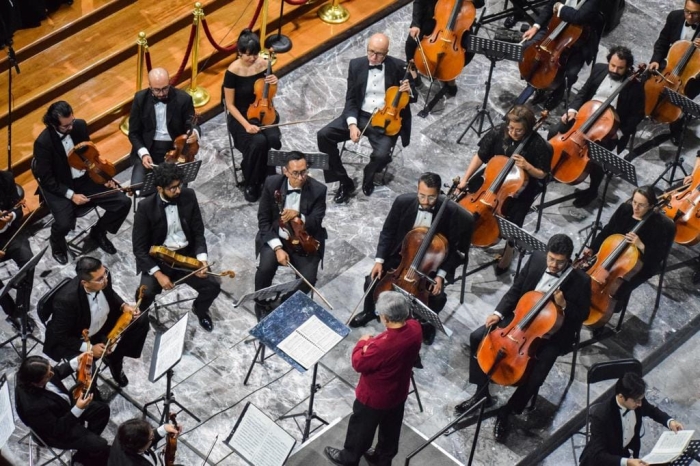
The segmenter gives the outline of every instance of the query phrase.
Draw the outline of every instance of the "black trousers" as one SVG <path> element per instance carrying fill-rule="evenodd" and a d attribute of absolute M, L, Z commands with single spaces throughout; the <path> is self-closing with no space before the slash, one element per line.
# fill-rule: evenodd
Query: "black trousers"
<path fill-rule="evenodd" d="M 220 285 L 211 275 L 204 278 L 200 278 L 194 275 L 190 276 L 183 282 L 198 292 L 198 295 L 193 304 L 193 312 L 198 316 L 205 315 L 220 292 Z M 152 304 L 156 297 L 163 290 L 155 277 L 145 272 L 141 274 L 140 285 L 146 285 L 146 289 L 141 303 L 140 310 L 145 311 Z M 173 283 L 189 274 L 192 271 L 175 270 L 163 262 L 159 262 L 159 266 L 162 272 L 169 277 Z"/>
<path fill-rule="evenodd" d="M 561 351 L 558 346 L 545 340 L 540 344 L 532 361 L 530 371 L 526 373 L 525 378 L 517 388 L 504 407 L 506 412 L 520 414 L 526 406 L 529 401 L 538 391 L 540 387 L 544 382 Z M 489 382 L 485 372 L 481 369 L 476 358 L 477 351 L 488 330 L 482 325 L 470 334 L 470 346 L 471 354 L 469 372 L 469 379 L 470 383 L 476 384 L 478 390 Z M 512 319 L 504 319 L 497 328 L 505 328 Z"/>
<path fill-rule="evenodd" d="M 93 230 L 100 233 L 109 232 L 115 235 L 128 215 L 131 207 L 131 201 L 122 191 L 91 199 L 88 205 L 98 206 L 105 211 Z M 75 228 L 76 220 L 75 211 L 76 205 L 70 200 L 62 196 L 58 196 L 45 190 L 43 192 L 54 219 L 51 229 L 51 240 L 54 245 L 63 243 L 66 235 Z M 92 181 L 86 174 L 79 178 L 74 180 L 74 192 L 88 196 L 106 191 L 110 189 Z"/>
<path fill-rule="evenodd" d="M 33 256 L 29 242 L 26 236 L 20 233 L 11 243 L 7 243 L 16 232 L 20 225 L 12 224 L 4 233 L 0 234 L 0 248 L 7 244 L 4 260 L 12 259 L 19 268 L 26 264 Z M 0 298 L 0 305 L 8 316 L 15 317 L 16 307 L 15 302 L 8 292 L 3 298 Z M 34 269 L 28 273 L 29 287 L 30 291 L 33 284 Z M 0 279 L 0 290 L 4 285 Z"/>
<path fill-rule="evenodd" d="M 241 124 L 230 115 L 227 115 L 227 121 L 228 129 L 233 137 L 235 146 L 242 152 L 242 163 L 241 167 L 246 186 L 252 186 L 256 187 L 263 184 L 267 176 L 275 173 L 275 167 L 271 167 L 267 165 L 268 155 L 270 149 L 280 150 L 281 146 L 281 134 L 280 129 L 276 127 L 267 129 L 256 134 L 247 133 Z"/>
<path fill-rule="evenodd" d="M 109 421 L 110 411 L 109 405 L 101 401 L 93 400 L 80 417 L 80 421 L 87 422 L 87 428 L 81 424 L 75 425 L 65 437 L 71 439 L 70 441 L 52 442 L 45 440 L 52 447 L 64 449 L 76 449 L 77 451 L 73 459 L 87 466 L 104 466 L 108 462 L 110 447 L 107 441 L 100 436 Z"/>
<path fill-rule="evenodd" d="M 264 244 L 261 249 L 259 255 L 259 263 L 255 277 L 255 291 L 271 286 L 273 280 L 279 265 L 275 253 L 269 245 Z M 287 251 L 289 255 L 290 262 L 312 285 L 316 284 L 318 268 L 321 258 L 318 254 L 310 255 L 306 256 Z M 300 290 L 305 293 L 309 293 L 310 289 L 306 283 L 302 283 Z"/>
<path fill-rule="evenodd" d="M 158 165 L 164 163 L 166 153 L 173 148 L 173 141 L 153 141 L 149 153 L 154 164 Z M 131 186 L 143 182 L 147 174 L 153 170 L 148 170 L 143 166 L 141 158 L 132 156 L 132 167 Z"/>
<path fill-rule="evenodd" d="M 350 140 L 350 133 L 345 117 L 340 116 L 324 127 L 317 134 L 318 150 L 329 155 L 329 169 L 324 171 L 324 178 L 326 183 L 338 181 L 345 184 L 350 184 L 351 180 L 341 160 L 338 143 Z M 363 184 L 372 182 L 374 174 L 384 169 L 391 161 L 390 153 L 397 141 L 398 136 L 386 136 L 367 124 L 371 115 L 365 112 L 360 112 L 357 124 L 360 131 L 367 126 L 364 134 L 368 139 L 372 148 L 372 152 L 370 156 L 370 162 L 364 167 L 364 179 Z"/>
<path fill-rule="evenodd" d="M 378 440 L 375 450 L 380 461 L 371 464 L 390 466 L 392 458 L 397 454 L 404 411 L 405 400 L 394 408 L 382 410 L 369 407 L 356 399 L 353 405 L 353 412 L 349 420 L 344 447 L 341 453 L 341 459 L 344 463 L 356 465 L 364 453 L 371 448 L 375 433 L 378 427 Z"/>

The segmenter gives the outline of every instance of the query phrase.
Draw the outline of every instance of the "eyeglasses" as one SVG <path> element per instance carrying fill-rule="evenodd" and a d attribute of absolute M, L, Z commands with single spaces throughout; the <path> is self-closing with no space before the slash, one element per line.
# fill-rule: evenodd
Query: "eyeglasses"
<path fill-rule="evenodd" d="M 101 277 L 92 279 L 90 281 L 98 283 L 105 283 L 107 280 L 109 276 L 109 270 L 107 269 L 105 269 L 105 274 Z"/>
<path fill-rule="evenodd" d="M 170 186 L 163 188 L 166 190 L 170 192 L 171 193 L 173 193 L 177 191 L 182 189 L 182 183 L 181 183 L 174 186 Z"/>
<path fill-rule="evenodd" d="M 515 134 L 522 134 L 525 132 L 525 128 L 515 128 L 511 126 L 508 126 L 507 128 L 509 132 L 511 132 Z"/>
<path fill-rule="evenodd" d="M 687 9 L 683 9 L 684 13 L 686 16 L 690 16 L 696 18 L 700 17 L 700 11 L 691 11 Z"/>
<path fill-rule="evenodd" d="M 420 193 L 418 193 L 418 198 L 421 202 L 422 201 L 434 202 L 439 197 L 436 195 L 427 195 Z"/>
<path fill-rule="evenodd" d="M 69 124 L 63 125 L 59 125 L 57 128 L 60 130 L 66 130 L 72 128 L 74 124 L 75 120 L 75 118 L 68 123 Z"/>
<path fill-rule="evenodd" d="M 649 207 L 649 203 L 645 202 L 640 203 L 633 200 L 632 203 L 633 207 L 643 208 L 642 209 Z"/>
<path fill-rule="evenodd" d="M 375 57 L 382 58 L 387 56 L 387 52 L 381 52 L 375 51 L 371 49 L 367 49 L 367 51 L 368 55 L 377 56 Z"/>
<path fill-rule="evenodd" d="M 291 177 L 296 178 L 303 178 L 307 176 L 308 174 L 308 169 L 303 169 L 305 170 L 295 171 L 291 171 L 287 170 L 287 172 Z"/>
<path fill-rule="evenodd" d="M 154 94 L 164 94 L 168 92 L 171 86 L 169 85 L 166 86 L 162 88 L 154 88 L 152 87 L 150 88 Z"/>

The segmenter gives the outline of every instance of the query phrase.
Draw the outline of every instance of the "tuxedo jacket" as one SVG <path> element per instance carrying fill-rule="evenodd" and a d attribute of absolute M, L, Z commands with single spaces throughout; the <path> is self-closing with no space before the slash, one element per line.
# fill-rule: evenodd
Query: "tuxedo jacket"
<path fill-rule="evenodd" d="M 155 428 L 154 431 L 154 439 L 147 455 L 142 455 L 125 451 L 120 444 L 118 436 L 115 436 L 114 440 L 110 449 L 110 454 L 107 466 L 156 466 L 159 464 L 154 462 L 155 454 L 152 449 L 163 438 Z"/>
<path fill-rule="evenodd" d="M 634 132 L 637 126 L 645 116 L 645 95 L 643 85 L 637 80 L 633 80 L 622 90 L 618 96 L 617 105 L 615 109 L 620 121 L 620 128 L 626 141 Z M 598 63 L 593 66 L 591 74 L 581 89 L 568 107 L 578 111 L 581 106 L 590 100 L 594 97 L 598 88 L 608 73 L 608 63 Z M 621 138 L 620 144 L 624 147 L 624 142 Z"/>
<path fill-rule="evenodd" d="M 80 354 L 80 348 L 83 342 L 82 331 L 89 328 L 91 323 L 91 316 L 87 293 L 80 283 L 80 278 L 76 276 L 60 289 L 52 299 L 53 314 L 47 325 L 45 338 L 44 353 L 54 360 L 69 359 Z M 108 334 L 114 326 L 122 313 L 120 308 L 124 301 L 113 289 L 111 280 L 108 280 L 107 286 L 103 291 L 109 305 L 109 312 L 107 320 L 103 326 L 96 334 L 91 336 L 91 343 L 95 344 L 106 342 Z"/>
<path fill-rule="evenodd" d="M 562 21 L 573 24 L 583 26 L 588 26 L 589 32 L 589 36 L 587 40 L 580 40 L 576 45 L 582 47 L 587 63 L 595 59 L 605 20 L 602 10 L 603 3 L 611 0 L 587 0 L 578 10 L 569 6 L 563 6 L 560 11 L 559 16 Z M 540 12 L 535 22 L 540 25 L 542 30 L 547 30 L 550 21 L 554 15 L 553 10 L 554 3 L 565 3 L 565 0 L 549 0 L 549 2 L 539 10 Z"/>
<path fill-rule="evenodd" d="M 351 59 L 349 67 L 345 105 L 342 116 L 345 119 L 352 117 L 358 118 L 365 97 L 369 70 L 369 62 L 367 56 Z M 385 81 L 385 90 L 393 86 L 399 86 L 401 81 L 404 77 L 406 69 L 406 65 L 403 61 L 388 55 L 383 62 Z M 410 141 L 411 123 L 411 118 L 410 105 L 407 105 L 400 114 L 402 121 L 401 129 L 399 134 L 404 147 L 409 145 Z M 412 96 L 410 102 L 415 102 L 417 99 L 417 94 L 411 78 L 410 77 Z"/>
<path fill-rule="evenodd" d="M 666 64 L 665 60 L 668 54 L 670 48 L 676 41 L 680 40 L 682 31 L 685 21 L 683 10 L 673 10 L 668 15 L 665 24 L 656 41 L 653 48 L 653 53 L 649 63 L 656 62 L 660 64 L 660 69 L 665 68 Z"/>
<path fill-rule="evenodd" d="M 384 223 L 379 237 L 376 254 L 376 258 L 380 258 L 386 261 L 392 258 L 396 259 L 400 254 L 403 241 L 407 233 L 412 230 L 420 206 L 416 193 L 406 193 L 400 195 L 396 198 Z M 461 207 L 450 201 L 440 220 L 437 232 L 447 237 L 449 248 L 448 254 L 440 268 L 447 272 L 447 277 L 453 277 L 455 269 L 462 261 L 457 251 L 464 243 L 463 238 L 471 238 L 473 223 L 470 216 L 466 216 L 457 210 Z M 433 216 L 436 216 L 444 201 L 444 196 L 440 196 L 433 209 Z"/>
<path fill-rule="evenodd" d="M 140 158 L 137 151 L 144 147 L 150 151 L 153 143 L 156 130 L 155 101 L 149 88 L 136 92 L 131 108 L 129 120 L 129 139 L 132 145 L 131 163 L 140 163 Z M 189 128 L 188 124 L 195 114 L 192 97 L 186 92 L 171 86 L 169 93 L 169 100 L 166 107 L 166 122 L 168 133 L 173 140 L 177 137 L 186 133 Z M 194 127 L 199 131 L 199 127 Z"/>
<path fill-rule="evenodd" d="M 33 153 L 36 163 L 33 174 L 41 188 L 57 196 L 64 197 L 68 190 L 74 188 L 74 182 L 63 145 L 57 132 L 51 127 L 46 127 L 40 134 L 34 143 Z M 90 140 L 86 122 L 81 119 L 75 119 L 70 135 L 75 145 Z"/>
<path fill-rule="evenodd" d="M 583 322 L 588 316 L 590 309 L 590 302 L 591 286 L 590 277 L 580 270 L 574 270 L 560 288 L 566 301 L 566 308 L 564 312 L 564 321 L 561 327 L 548 341 L 558 346 L 562 354 L 570 350 L 573 344 L 576 331 L 580 329 Z M 539 251 L 535 251 L 522 269 L 511 287 L 498 304 L 495 310 L 501 314 L 505 323 L 510 321 L 514 315 L 514 311 L 521 297 L 526 293 L 534 290 L 547 269 L 546 258 L 546 253 Z"/>
<path fill-rule="evenodd" d="M 158 264 L 157 260 L 149 255 L 150 246 L 163 245 L 167 235 L 167 221 L 164 205 L 159 194 L 156 192 L 143 199 L 139 204 L 134 219 L 132 245 L 138 272 L 146 273 Z M 177 208 L 182 229 L 188 241 L 188 245 L 181 253 L 191 257 L 208 252 L 205 237 L 205 229 L 199 205 L 195 193 L 192 189 L 183 187 L 177 202 Z"/>
<path fill-rule="evenodd" d="M 259 203 L 258 216 L 258 232 L 256 236 L 256 257 L 264 244 L 273 239 L 278 238 L 280 211 L 275 199 L 275 192 L 279 191 L 281 195 L 281 200 L 283 207 L 287 194 L 287 177 L 283 175 L 272 175 L 266 179 Z M 305 230 L 322 244 L 318 252 L 322 258 L 327 235 L 322 223 L 326 212 L 326 199 L 327 187 L 318 181 L 309 177 L 301 188 L 299 212 L 305 217 Z"/>
<path fill-rule="evenodd" d="M 630 457 L 629 451 L 622 446 L 623 440 L 622 422 L 618 405 L 614 395 L 607 400 L 592 406 L 591 411 L 590 440 L 584 449 L 580 457 L 580 466 L 619 466 L 621 458 Z M 670 416 L 644 399 L 641 406 L 626 415 L 628 416 L 633 414 L 636 418 L 633 437 L 628 446 L 635 458 L 639 458 L 640 444 L 640 433 L 642 425 L 642 417 L 650 417 L 656 422 L 666 425 L 671 418 Z"/>

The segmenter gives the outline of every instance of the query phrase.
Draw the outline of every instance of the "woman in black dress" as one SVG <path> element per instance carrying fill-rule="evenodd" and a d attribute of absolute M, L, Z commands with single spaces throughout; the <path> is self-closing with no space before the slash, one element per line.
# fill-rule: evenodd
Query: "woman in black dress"
<path fill-rule="evenodd" d="M 244 196 L 247 201 L 254 202 L 258 200 L 264 180 L 268 174 L 274 174 L 274 168 L 267 166 L 268 150 L 281 148 L 281 134 L 278 128 L 271 128 L 263 130 L 258 126 L 249 122 L 246 117 L 249 106 L 255 101 L 254 84 L 257 79 L 264 78 L 268 84 L 277 84 L 277 77 L 272 74 L 266 76 L 267 61 L 259 55 L 261 48 L 258 37 L 248 29 L 244 29 L 240 34 L 237 44 L 237 58 L 229 66 L 224 76 L 223 93 L 228 113 L 227 120 L 228 128 L 233 137 L 235 146 L 243 153 L 242 170 L 245 182 Z"/>

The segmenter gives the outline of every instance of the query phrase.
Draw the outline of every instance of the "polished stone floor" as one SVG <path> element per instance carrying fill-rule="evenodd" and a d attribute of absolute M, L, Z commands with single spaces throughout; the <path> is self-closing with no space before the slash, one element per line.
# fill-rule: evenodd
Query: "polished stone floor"
<path fill-rule="evenodd" d="M 183 412 L 178 419 L 185 427 L 177 462 L 188 465 L 200 464 L 213 444 L 210 464 L 245 464 L 223 442 L 248 400 L 273 418 L 307 409 L 311 374 L 298 372 L 276 356 L 255 367 L 247 387 L 242 382 L 256 349 L 246 338 L 256 320 L 249 305 L 233 308 L 233 303 L 253 288 L 256 259 L 254 253 L 257 205 L 246 202 L 236 184 L 222 115 L 204 124 L 201 153 L 202 169 L 194 184 L 203 212 L 211 260 L 217 268 L 234 269 L 237 277 L 222 282 L 223 292 L 213 305 L 214 333 L 207 334 L 190 318 L 183 358 L 175 369 L 173 390 L 179 401 L 201 420 L 197 422 Z M 536 411 L 516 418 L 513 431 L 503 446 L 493 442 L 493 419 L 484 421 L 474 463 L 481 465 L 534 464 L 563 443 L 543 464 L 575 464 L 582 445 L 581 435 L 566 441 L 572 420 L 584 410 L 586 399 L 586 369 L 596 362 L 631 356 L 644 361 L 650 388 L 649 397 L 691 428 L 698 424 L 698 379 L 693 366 L 700 342 L 696 334 L 700 313 L 697 288 L 691 281 L 692 270 L 685 268 L 666 275 L 659 311 L 652 310 L 658 282 L 656 277 L 633 294 L 621 334 L 580 350 L 574 383 L 567 387 L 572 357 L 560 358 L 540 391 Z M 414 120 L 411 146 L 401 149 L 389 169 L 389 181 L 369 198 L 359 193 L 347 205 L 328 204 L 325 223 L 329 236 L 323 270 L 319 274 L 318 288 L 334 307 L 333 315 L 344 322 L 362 296 L 363 277 L 371 268 L 379 230 L 395 196 L 414 190 L 419 174 L 431 169 L 447 180 L 462 173 L 475 150 L 479 137 L 470 130 L 461 144 L 455 143 L 483 98 L 489 61 L 478 55 L 458 79 L 459 94 L 447 102 L 444 111 Z M 467 381 L 468 361 L 461 349 L 471 331 L 482 323 L 512 282 L 513 272 L 497 278 L 490 267 L 467 278 L 464 305 L 460 304 L 459 283 L 448 287 L 448 303 L 441 316 L 454 335 L 438 335 L 434 344 L 421 350 L 424 368 L 414 374 L 425 408 L 421 414 L 413 397 L 407 403 L 405 422 L 428 438 L 453 419 L 453 406 L 474 393 Z M 391 53 L 403 58 L 403 45 L 411 14 L 409 5 L 282 78 L 275 103 L 284 121 L 335 117 L 342 110 L 348 59 L 362 55 L 368 35 L 379 30 L 391 36 Z M 320 362 L 314 412 L 330 422 L 351 412 L 353 390 L 359 376 L 350 367 L 350 351 L 364 330 L 355 330 Z M 638 61 L 646 61 L 668 10 L 681 7 L 680 0 L 629 0 L 620 26 L 602 41 L 599 59 L 604 59 L 606 48 L 619 43 L 632 47 Z M 103 391 L 111 397 L 112 418 L 104 435 L 111 441 L 120 422 L 139 415 L 139 406 L 164 394 L 164 379 L 152 384 L 147 380 L 154 340 L 150 334 L 141 360 L 126 360 L 126 371 L 131 382 L 122 396 L 103 382 Z M 537 237 L 544 242 L 554 233 L 567 232 L 580 247 L 599 204 L 580 210 L 568 202 L 546 209 Z M 110 268 L 116 289 L 125 297 L 133 295 L 138 283 L 131 247 L 131 216 L 114 241 L 119 251 L 114 257 L 95 252 Z M 498 62 L 488 103 L 491 116 L 498 120 L 523 87 L 514 62 Z M 662 172 L 665 162 L 675 154 L 675 146 L 667 142 L 634 160 L 640 184 L 650 183 Z M 283 148 L 316 151 L 316 133 L 325 122 L 283 127 Z M 72 265 L 61 267 L 48 256 L 40 262 L 32 303 L 72 271 Z M 474 426 L 435 442 L 462 463 L 467 461 Z M 625 182 L 613 180 L 601 215 L 605 221 L 632 190 Z M 28 464 L 28 447 L 17 440 L 27 431 L 18 420 L 18 429 L 2 453 L 19 464 Z M 9 348 L 0 349 L 0 369 L 13 381 L 19 358 Z M 636 138 L 640 144 L 667 130 L 665 126 L 644 122 Z M 189 309 L 187 303 L 159 311 L 161 320 L 168 326 Z M 686 139 L 687 167 L 691 167 L 699 144 L 693 124 Z M 490 261 L 497 248 L 486 250 L 471 249 L 471 267 Z M 356 181 L 361 180 L 363 163 L 357 156 L 344 160 Z M 190 289 L 180 288 L 162 297 L 162 304 L 193 296 Z M 675 245 L 670 260 L 673 264 L 698 253 Z M 43 228 L 31 239 L 35 251 L 47 244 L 48 228 Z M 548 200 L 572 192 L 571 186 L 551 185 Z M 295 421 L 285 420 L 278 423 L 300 441 L 301 434 Z M 659 430 L 648 423 L 643 448 L 650 448 Z M 503 404 L 513 389 L 496 386 L 492 391 Z M 526 218 L 525 229 L 534 234 L 536 219 L 534 212 Z M 591 389 L 594 397 L 601 395 L 611 384 L 601 383 Z M 481 35 L 494 36 L 494 24 L 482 29 Z M 290 271 L 279 272 L 277 281 L 292 279 Z M 502 6 L 501 0 L 486 2 L 494 12 Z M 1 326 L 0 337 L 12 335 L 6 325 Z M 321 180 L 323 175 L 314 169 L 312 175 Z M 381 331 L 376 323 L 369 331 Z"/>

